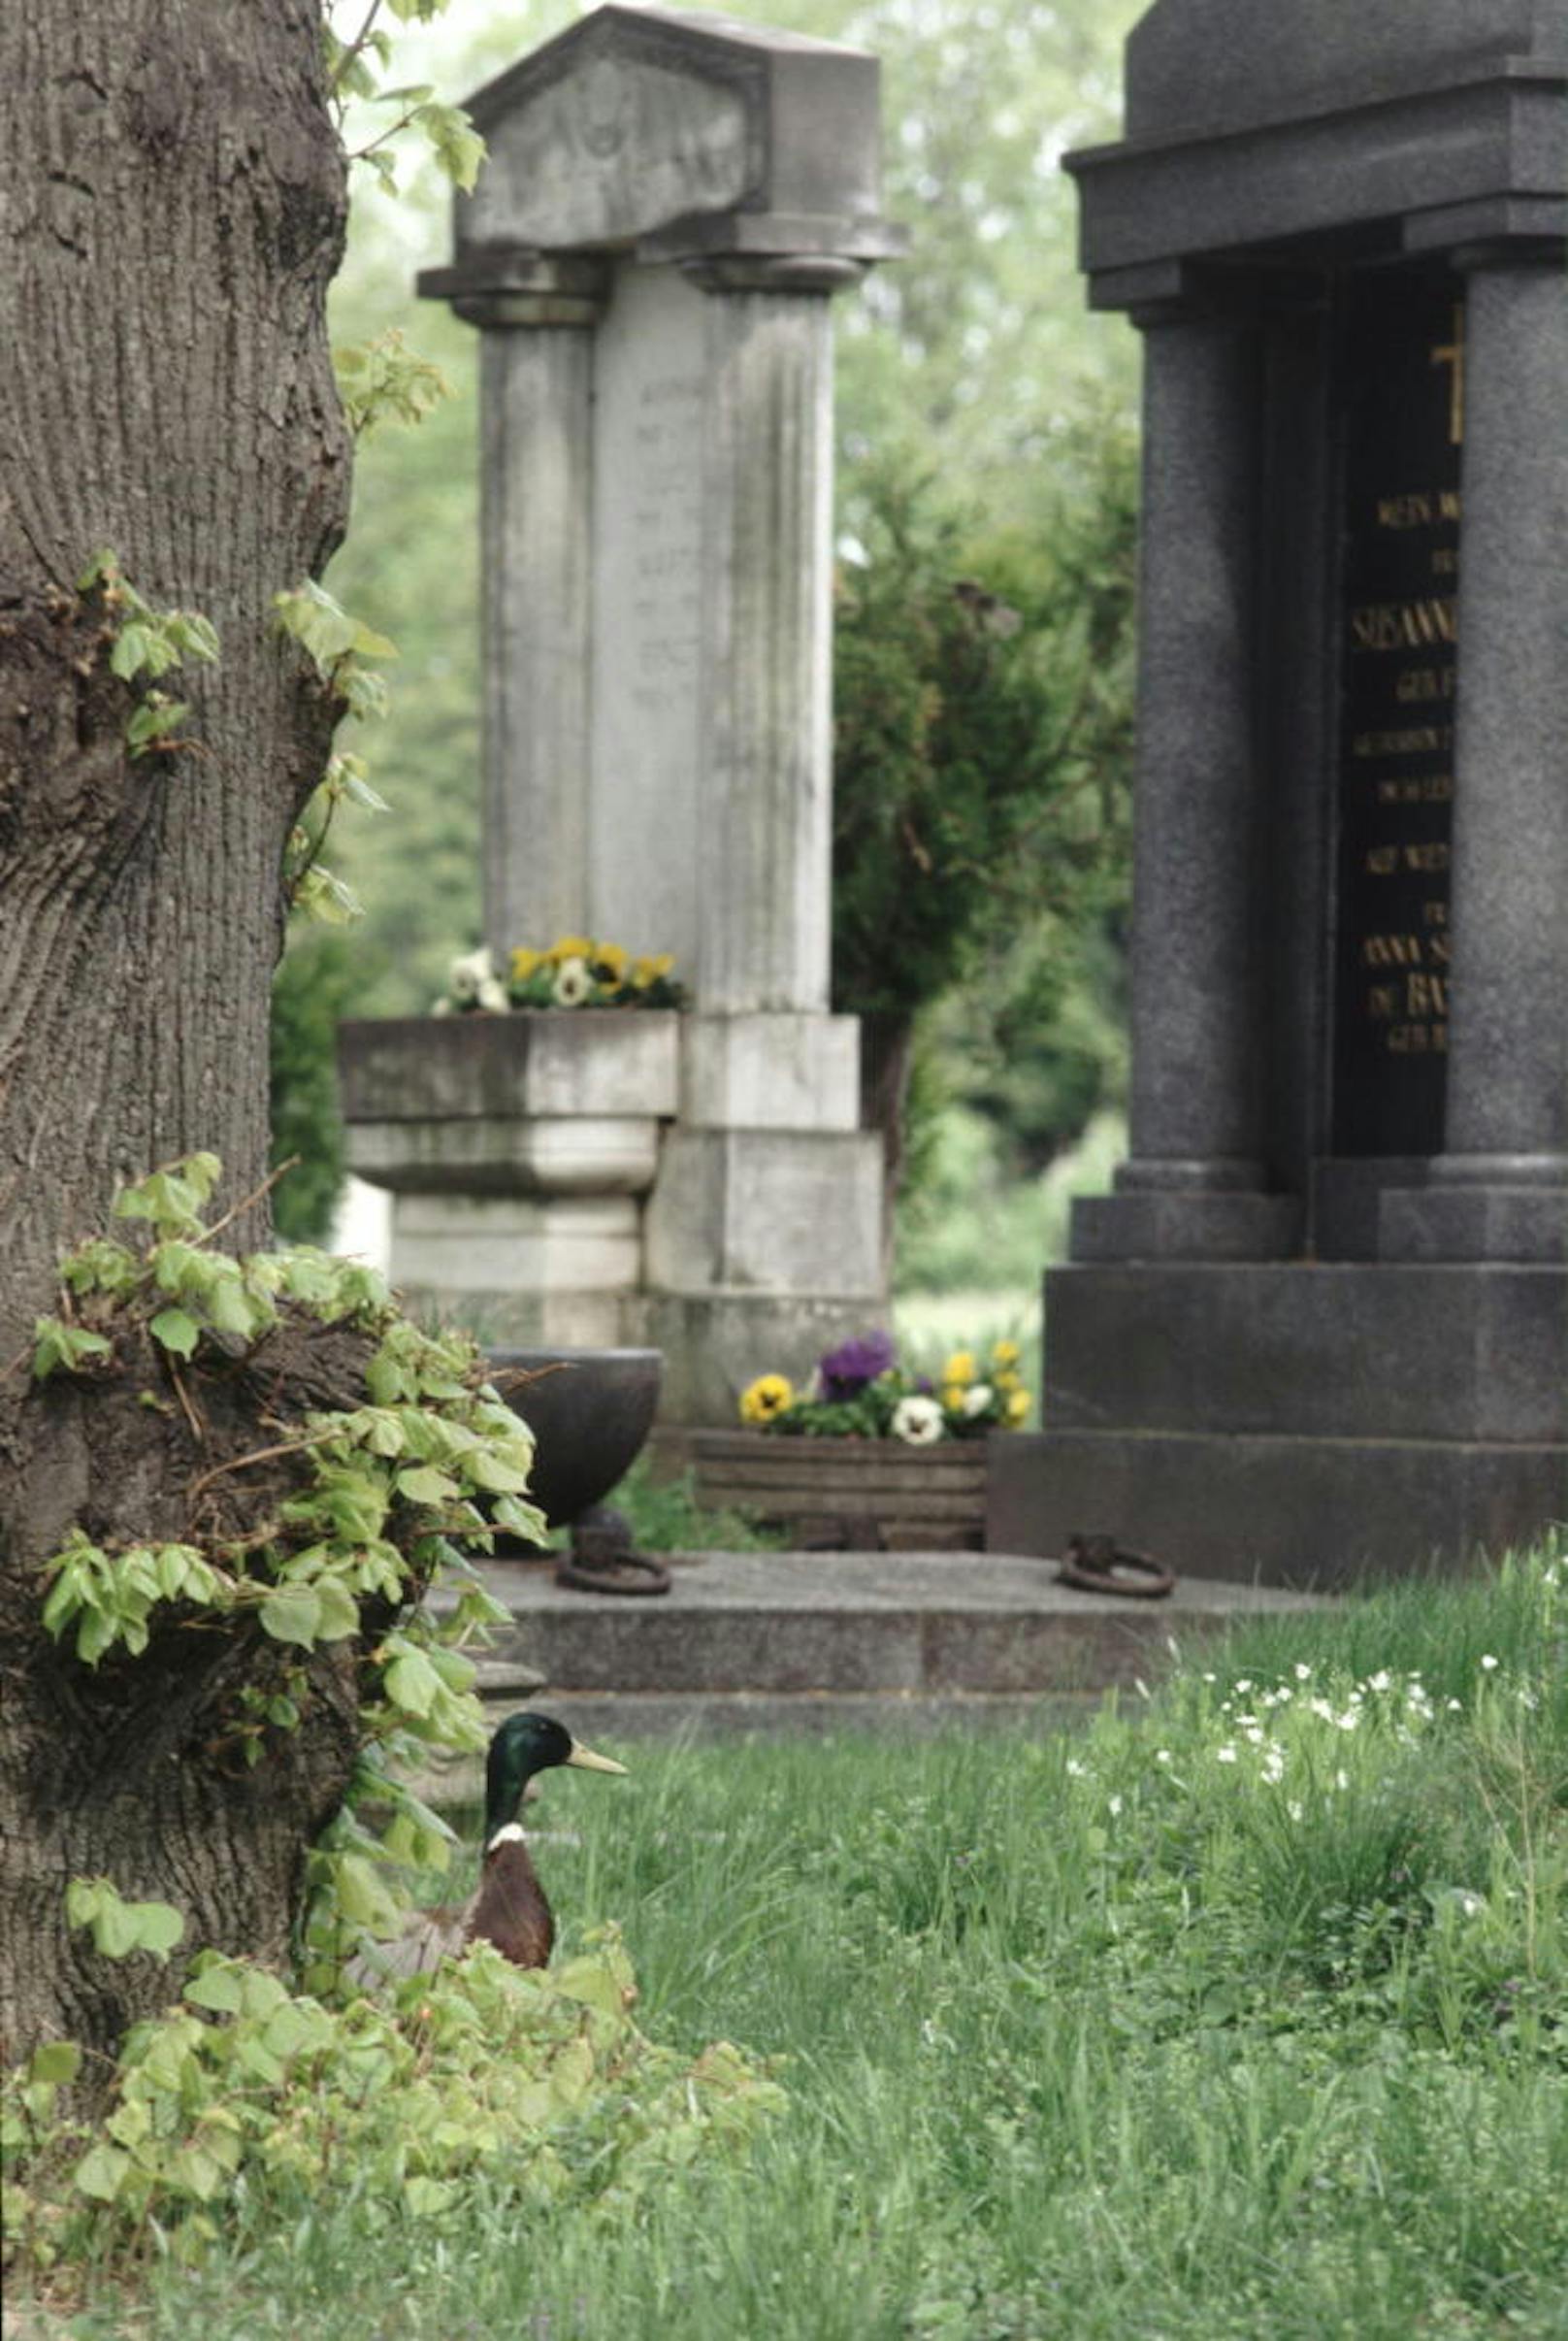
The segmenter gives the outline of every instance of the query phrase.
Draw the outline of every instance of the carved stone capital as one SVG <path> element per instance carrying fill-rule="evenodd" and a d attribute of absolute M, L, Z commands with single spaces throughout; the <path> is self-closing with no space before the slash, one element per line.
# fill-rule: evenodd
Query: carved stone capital
<path fill-rule="evenodd" d="M 552 255 L 525 248 L 480 248 L 469 251 L 454 266 L 425 270 L 418 276 L 417 288 L 421 297 L 445 299 L 461 318 L 482 330 L 576 327 L 589 329 L 598 323 L 608 302 L 610 263 L 596 255 Z"/>

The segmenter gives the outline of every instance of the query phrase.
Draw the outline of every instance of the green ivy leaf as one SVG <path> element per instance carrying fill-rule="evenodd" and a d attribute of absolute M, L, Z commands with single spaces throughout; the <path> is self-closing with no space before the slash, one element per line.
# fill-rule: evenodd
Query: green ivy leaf
<path fill-rule="evenodd" d="M 101 1335 L 66 1324 L 55 1316 L 39 1316 L 34 1323 L 35 1344 L 32 1367 L 33 1379 L 42 1380 L 57 1368 L 74 1373 L 90 1358 L 113 1355 L 113 1343 Z"/>
<path fill-rule="evenodd" d="M 161 1311 L 151 1321 L 149 1331 L 163 1347 L 187 1360 L 195 1351 L 200 1335 L 200 1327 L 184 1308 L 175 1306 Z"/>
<path fill-rule="evenodd" d="M 320 1605 L 320 1621 L 315 1638 L 322 1643 L 352 1637 L 361 1630 L 358 1607 L 350 1592 L 337 1579 L 325 1576 L 312 1587 Z"/>
<path fill-rule="evenodd" d="M 66 1901 L 68 1923 L 74 1928 L 90 1927 L 95 1947 L 104 1957 L 122 1958 L 143 1950 L 164 1960 L 183 1935 L 186 1922 L 173 1906 L 159 1901 L 131 1902 L 124 1899 L 109 1878 L 72 1879 L 68 1884 Z"/>
<path fill-rule="evenodd" d="M 392 1704 L 419 1717 L 428 1716 L 441 1689 L 441 1679 L 426 1655 L 410 1645 L 402 1643 L 396 1656 L 383 1671 L 382 1681 L 387 1698 Z"/>
<path fill-rule="evenodd" d="M 398 1496 L 410 1502 L 438 1505 L 457 1500 L 462 1493 L 457 1483 L 445 1474 L 430 1467 L 417 1467 L 398 1471 L 394 1485 Z"/>
<path fill-rule="evenodd" d="M 130 2156 L 118 2148 L 99 2142 L 93 2146 L 78 2164 L 73 2174 L 73 2184 L 77 2191 L 95 2200 L 111 2203 L 117 2198 L 126 2176 L 132 2166 Z"/>
<path fill-rule="evenodd" d="M 275 1639 L 310 1648 L 321 1638 L 323 1609 L 320 1592 L 316 1587 L 291 1584 L 278 1587 L 260 1605 L 259 1616 L 263 1629 Z"/>
<path fill-rule="evenodd" d="M 184 1986 L 183 1996 L 186 2001 L 214 2013 L 238 2015 L 244 2002 L 240 1976 L 227 1963 L 215 1963 L 203 1967 L 199 1966 Z"/>
<path fill-rule="evenodd" d="M 82 2053 L 79 2045 L 71 2040 L 54 2040 L 43 2044 L 33 2053 L 28 2068 L 29 2080 L 58 2086 L 68 2086 L 76 2080 L 82 2064 Z"/>

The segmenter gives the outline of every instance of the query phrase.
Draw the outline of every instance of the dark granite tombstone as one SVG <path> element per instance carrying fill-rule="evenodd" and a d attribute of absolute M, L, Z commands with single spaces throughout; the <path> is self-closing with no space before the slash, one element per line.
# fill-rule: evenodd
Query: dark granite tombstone
<path fill-rule="evenodd" d="M 1072 1530 L 1106 1531 L 1194 1572 L 1326 1582 L 1495 1550 L 1568 1516 L 1568 10 L 1561 0 L 1157 0 L 1127 44 L 1127 137 L 1073 158 L 1094 305 L 1127 312 L 1146 338 L 1130 1154 L 1113 1195 L 1078 1207 L 1070 1265 L 1047 1276 L 1044 1436 L 1008 1443 L 994 1473 L 993 1546 L 1055 1552 Z"/>

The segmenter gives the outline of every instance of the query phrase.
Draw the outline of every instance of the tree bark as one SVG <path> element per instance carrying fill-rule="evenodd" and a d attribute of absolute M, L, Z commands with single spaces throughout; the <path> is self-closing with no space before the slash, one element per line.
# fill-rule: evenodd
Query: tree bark
<path fill-rule="evenodd" d="M 268 989 L 282 939 L 280 854 L 290 825 L 323 770 L 334 712 L 299 654 L 269 627 L 271 595 L 318 572 L 342 536 L 349 462 L 326 339 L 323 299 L 342 253 L 345 175 L 322 82 L 320 0 L 29 0 L 7 10 L 0 44 L 0 2019 L 13 2053 L 56 2030 L 107 2048 L 126 2021 L 168 1996 L 168 1978 L 145 1958 L 113 1970 L 63 1930 L 68 1877 L 107 1871 L 129 1896 L 162 1896 L 186 1911 L 189 1943 L 278 1949 L 295 1903 L 306 1836 L 337 1803 L 352 1758 L 352 1686 L 325 1669 L 308 1727 L 260 1770 L 235 1780 L 201 1755 L 203 1717 L 236 1660 L 193 1635 L 90 1677 L 41 1635 L 39 1566 L 95 1491 L 81 1397 L 28 1393 L 23 1354 L 35 1312 L 51 1307 L 56 1254 L 100 1224 L 117 1183 L 198 1146 L 220 1154 L 231 1202 L 266 1174 Z M 190 708 L 182 747 L 130 758 L 123 731 L 138 692 L 110 674 L 100 613 L 75 588 L 91 556 L 109 546 L 148 602 L 199 610 L 219 628 L 221 661 L 164 680 Z M 169 1504 L 164 1418 L 148 1413 L 143 1453 L 121 1455 L 120 1520 L 140 1507 L 151 1534 Z M 229 1232 L 238 1248 L 266 1239 L 264 1206 Z"/>
<path fill-rule="evenodd" d="M 861 1126 L 879 1133 L 883 1140 L 883 1281 L 891 1283 L 896 1242 L 896 1209 L 903 1179 L 905 1145 L 905 1115 L 914 1046 L 914 1016 L 904 1010 L 880 1010 L 862 1015 L 861 1092 Z"/>

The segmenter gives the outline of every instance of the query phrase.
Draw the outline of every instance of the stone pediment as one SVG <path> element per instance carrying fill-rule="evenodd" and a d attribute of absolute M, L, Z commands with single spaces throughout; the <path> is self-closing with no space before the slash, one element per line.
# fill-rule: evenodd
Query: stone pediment
<path fill-rule="evenodd" d="M 490 150 L 474 191 L 458 208 L 458 252 L 523 247 L 546 252 L 629 249 L 676 224 L 740 213 L 853 226 L 874 223 L 879 204 L 878 66 L 867 53 L 722 17 L 607 5 L 540 49 L 467 101 Z"/>
<path fill-rule="evenodd" d="M 1511 60 L 1547 66 L 1568 64 L 1568 31 L 1561 0 L 1156 0 L 1127 43 L 1127 131 L 1128 138 L 1153 138 L 1236 129 L 1369 103 L 1506 69 Z"/>

